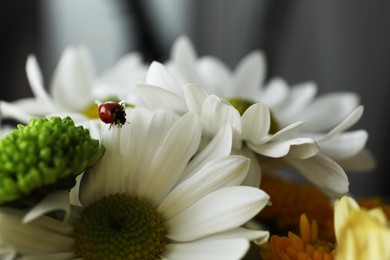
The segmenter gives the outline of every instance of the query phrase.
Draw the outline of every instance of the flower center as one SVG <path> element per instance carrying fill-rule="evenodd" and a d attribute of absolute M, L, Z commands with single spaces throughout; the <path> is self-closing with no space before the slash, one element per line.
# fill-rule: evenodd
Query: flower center
<path fill-rule="evenodd" d="M 242 98 L 236 97 L 232 97 L 225 99 L 238 110 L 241 116 L 242 116 L 247 109 L 251 106 L 257 102 L 254 102 L 254 101 Z M 273 115 L 271 111 L 270 112 L 271 123 L 269 131 L 270 134 L 274 134 L 280 129 L 279 126 L 279 125 L 276 119 Z"/>
<path fill-rule="evenodd" d="M 167 241 L 166 234 L 166 228 L 161 216 L 149 202 L 136 197 L 125 194 L 115 194 L 103 198 L 88 206 L 84 210 L 75 228 L 75 245 L 78 253 L 85 259 L 159 259 L 165 247 Z"/>

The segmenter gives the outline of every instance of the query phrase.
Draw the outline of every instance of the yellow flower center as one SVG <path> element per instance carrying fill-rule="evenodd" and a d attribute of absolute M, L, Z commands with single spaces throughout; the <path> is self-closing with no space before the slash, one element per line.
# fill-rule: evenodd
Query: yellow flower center
<path fill-rule="evenodd" d="M 84 210 L 75 228 L 75 244 L 78 254 L 84 259 L 159 259 L 162 253 L 165 249 L 166 240 L 166 229 L 162 217 L 148 201 L 132 196 L 125 194 L 115 194 L 103 198 L 88 206 Z"/>

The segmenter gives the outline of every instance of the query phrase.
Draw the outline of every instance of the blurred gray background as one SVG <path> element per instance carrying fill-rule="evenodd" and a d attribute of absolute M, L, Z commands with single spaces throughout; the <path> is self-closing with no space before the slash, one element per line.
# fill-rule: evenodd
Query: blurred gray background
<path fill-rule="evenodd" d="M 358 93 L 365 108 L 364 116 L 355 127 L 367 129 L 370 135 L 367 146 L 377 158 L 378 168 L 367 174 L 349 174 L 352 193 L 356 195 L 381 195 L 390 196 L 387 177 L 390 163 L 387 157 L 387 147 L 390 143 L 388 133 L 390 129 L 389 118 L 390 78 L 390 1 L 384 0 L 371 1 L 357 0 L 317 0 L 280 1 L 262 0 L 142 0 L 131 1 L 119 0 L 1 0 L 0 8 L 1 57 L 0 61 L 1 85 L 0 99 L 12 100 L 33 95 L 26 80 L 24 67 L 27 55 L 35 52 L 42 67 L 47 83 L 63 49 L 69 44 L 85 44 L 91 49 L 98 73 L 110 67 L 125 53 L 136 50 L 143 53 L 146 62 L 157 60 L 164 61 L 168 56 L 171 45 L 177 36 L 185 34 L 190 37 L 200 55 L 210 54 L 218 57 L 232 67 L 247 53 L 256 49 L 264 49 L 268 64 L 268 77 L 281 76 L 291 84 L 312 80 L 318 83 L 321 93 L 336 91 L 352 91 Z"/>

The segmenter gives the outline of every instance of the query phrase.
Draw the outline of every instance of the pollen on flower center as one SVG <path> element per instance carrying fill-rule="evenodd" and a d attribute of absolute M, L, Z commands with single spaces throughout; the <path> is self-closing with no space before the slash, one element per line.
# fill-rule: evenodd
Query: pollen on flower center
<path fill-rule="evenodd" d="M 246 110 L 251 106 L 257 102 L 255 102 L 247 99 L 236 97 L 231 97 L 226 99 L 227 101 L 239 111 L 240 115 L 243 115 Z M 269 131 L 270 134 L 275 134 L 279 129 L 279 125 L 277 121 L 270 111 L 271 123 L 271 125 Z"/>
<path fill-rule="evenodd" d="M 81 215 L 80 219 L 75 228 L 75 245 L 78 253 L 84 259 L 159 259 L 167 241 L 166 236 L 166 229 L 162 217 L 148 201 L 132 196 L 125 194 L 115 194 L 103 198 L 85 208 Z"/>

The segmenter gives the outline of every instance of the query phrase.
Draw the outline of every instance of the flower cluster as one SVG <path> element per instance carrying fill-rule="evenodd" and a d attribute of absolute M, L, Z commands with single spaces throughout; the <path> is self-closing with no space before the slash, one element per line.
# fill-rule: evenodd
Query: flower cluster
<path fill-rule="evenodd" d="M 85 47 L 70 47 L 65 50 L 53 75 L 47 93 L 36 57 L 31 55 L 27 58 L 26 73 L 35 97 L 10 102 L 0 101 L 1 118 L 11 118 L 27 125 L 8 133 L 0 142 L 0 204 L 0 256 L 4 258 L 63 259 L 237 259 L 244 258 L 252 241 L 260 245 L 268 241 L 269 235 L 267 228 L 249 225 L 256 218 L 259 222 L 262 209 L 279 202 L 276 194 L 274 201 L 272 191 L 263 191 L 262 177 L 279 176 L 280 170 L 292 170 L 300 173 L 319 189 L 319 197 L 329 212 L 333 213 L 332 199 L 339 198 L 347 193 L 349 184 L 345 170 L 368 171 L 374 166 L 374 159 L 364 147 L 369 134 L 364 130 L 347 130 L 362 117 L 363 109 L 355 93 L 335 93 L 316 97 L 317 86 L 310 82 L 290 87 L 282 78 L 274 78 L 265 83 L 265 57 L 260 51 L 253 52 L 244 58 L 233 71 L 214 57 L 198 57 L 189 39 L 181 36 L 173 45 L 170 59 L 164 62 L 153 61 L 148 67 L 136 53 L 127 55 L 103 75 L 96 76 L 90 55 Z M 336 238 L 347 237 L 350 243 L 322 250 L 325 244 L 318 239 L 318 225 L 304 217 L 301 221 L 301 238 L 290 232 L 287 239 L 280 236 L 271 238 L 270 254 L 260 254 L 265 258 L 275 254 L 284 258 L 299 254 L 303 244 L 309 256 L 340 257 L 347 251 L 356 250 L 363 241 L 353 239 L 359 230 L 346 216 L 342 200 L 335 207 Z M 380 217 L 381 223 L 377 228 L 386 236 L 385 219 Z M 107 106 L 108 99 L 112 102 L 123 100 L 120 104 Z M 116 107 L 120 108 L 123 118 L 119 119 Z M 283 189 L 282 184 L 275 183 L 275 189 Z M 108 108 L 98 110 L 98 104 Z M 307 208 L 296 214 L 305 213 Z"/>

